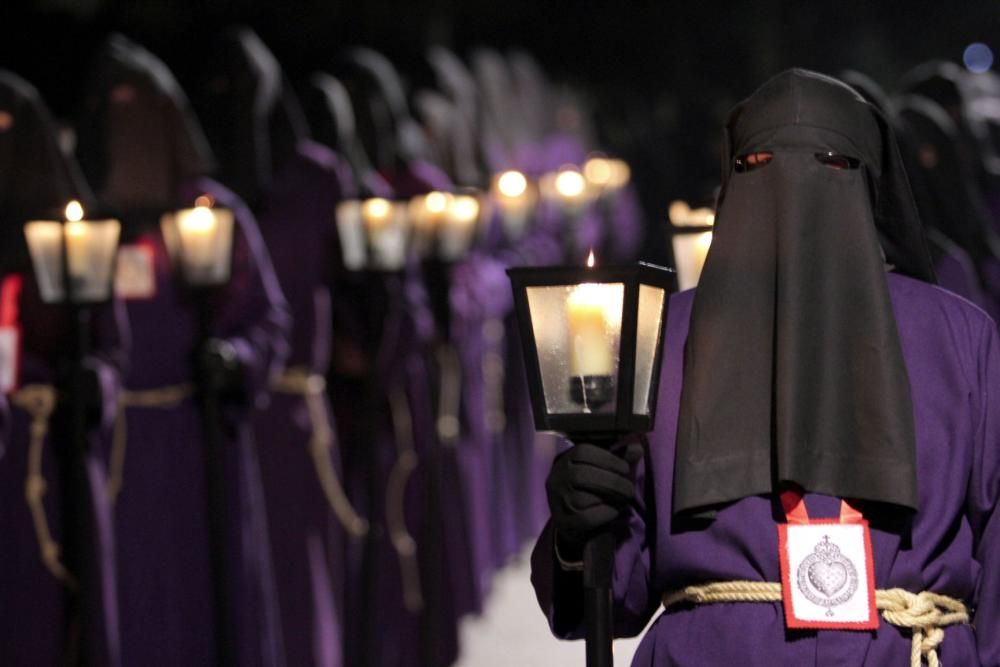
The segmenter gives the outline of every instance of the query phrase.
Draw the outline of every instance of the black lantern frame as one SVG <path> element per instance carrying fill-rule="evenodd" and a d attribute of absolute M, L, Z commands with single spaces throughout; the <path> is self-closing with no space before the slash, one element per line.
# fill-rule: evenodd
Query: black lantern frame
<path fill-rule="evenodd" d="M 561 267 L 523 267 L 508 269 L 514 295 L 514 302 L 525 361 L 532 407 L 537 431 L 560 431 L 575 440 L 578 436 L 591 439 L 625 433 L 648 432 L 654 427 L 661 361 L 663 334 L 668 305 L 668 298 L 675 285 L 675 272 L 667 268 L 641 262 L 630 266 L 587 267 L 583 266 Z M 618 355 L 619 359 L 614 390 L 614 410 L 609 412 L 588 412 L 583 409 L 574 413 L 550 412 L 547 403 L 540 358 L 529 301 L 528 289 L 538 287 L 572 287 L 591 283 L 624 285 Z M 634 409 L 636 360 L 640 290 L 642 286 L 663 289 L 663 300 L 654 343 L 647 412 L 638 414 Z"/>

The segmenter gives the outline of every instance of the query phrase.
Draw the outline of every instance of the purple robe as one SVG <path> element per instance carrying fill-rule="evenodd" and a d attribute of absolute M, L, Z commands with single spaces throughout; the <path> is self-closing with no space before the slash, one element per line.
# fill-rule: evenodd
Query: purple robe
<path fill-rule="evenodd" d="M 271 543 L 278 589 L 286 662 L 290 665 L 337 667 L 343 664 L 344 587 L 347 574 L 346 532 L 325 495 L 311 448 L 314 428 L 307 396 L 290 393 L 274 392 L 267 407 L 254 414 L 254 425 L 267 504 Z M 337 155 L 323 146 L 305 140 L 299 144 L 295 155 L 280 169 L 257 207 L 257 219 L 292 314 L 291 345 L 286 367 L 324 377 L 330 363 L 331 323 L 330 265 L 335 246 L 335 207 L 352 178 Z M 341 480 L 339 446 L 335 437 L 327 454 L 328 464 Z M 312 400 L 321 402 L 329 426 L 334 424 L 325 392 Z"/>
<path fill-rule="evenodd" d="M 216 659 L 202 425 L 196 400 L 189 396 L 172 405 L 127 409 L 127 446 L 116 513 L 124 664 L 212 664 Z M 240 665 L 282 665 L 280 631 L 259 465 L 246 411 L 227 406 L 223 449 L 226 453 L 226 593 L 230 640 Z M 182 185 L 179 200 L 192 201 L 203 192 L 213 196 L 218 206 L 232 209 L 235 215 L 231 281 L 212 297 L 211 334 L 233 343 L 246 377 L 244 392 L 251 404 L 265 401 L 269 380 L 285 355 L 288 320 L 286 307 L 252 214 L 237 197 L 213 181 L 201 179 Z M 152 229 L 137 240 L 152 252 L 156 286 L 153 298 L 126 301 L 134 342 L 125 383 L 128 390 L 141 391 L 194 382 L 193 354 L 197 338 L 196 307 L 173 270 L 160 230 Z"/>
<path fill-rule="evenodd" d="M 876 587 L 936 592 L 963 600 L 975 613 L 972 624 L 947 627 L 939 652 L 943 664 L 992 667 L 1000 666 L 1000 512 L 1000 343 L 994 322 L 979 309 L 939 288 L 891 273 L 887 280 L 911 385 L 917 440 L 919 507 L 910 527 L 900 526 L 899 514 L 863 505 L 871 530 Z M 671 520 L 673 466 L 684 349 L 694 290 L 670 298 L 656 428 L 649 436 L 647 454 L 635 471 L 639 495 L 618 537 L 613 584 L 617 636 L 636 635 L 657 611 L 662 594 L 696 583 L 733 580 L 780 581 L 773 499 L 750 496 L 725 507 L 708 526 L 682 526 Z M 910 633 L 882 622 L 878 632 L 818 631 L 788 632 L 780 603 L 745 603 L 672 607 L 658 617 L 641 642 L 632 665 L 760 665 L 867 665 L 880 667 L 910 664 Z M 563 638 L 581 635 L 580 574 L 562 571 L 554 556 L 551 528 L 544 529 L 533 555 L 533 584 L 554 633 Z M 808 514 L 816 519 L 838 516 L 839 499 L 807 493 Z"/>
<path fill-rule="evenodd" d="M 127 329 L 118 302 L 94 307 L 90 338 L 91 351 L 83 363 L 97 373 L 101 394 L 100 424 L 89 432 L 89 450 L 83 455 L 90 501 L 86 510 L 93 535 L 86 561 L 90 567 L 86 576 L 94 588 L 89 596 L 83 637 L 72 638 L 67 623 L 67 588 L 41 561 L 39 545 L 25 493 L 32 417 L 17 404 L 9 405 L 9 421 L 3 433 L 5 449 L 0 457 L 0 532 L 4 537 L 0 555 L 0 598 L 5 620 L 0 625 L 0 663 L 14 667 L 63 664 L 70 643 L 88 665 L 124 665 L 120 649 L 119 612 L 116 596 L 115 546 L 111 507 L 106 494 L 108 439 L 116 409 L 122 368 L 127 345 Z M 23 351 L 20 386 L 54 383 L 71 341 L 71 327 L 63 305 L 42 303 L 32 272 L 24 274 L 20 305 Z M 58 417 L 51 419 L 42 454 L 42 471 L 46 486 L 43 503 L 52 538 L 64 547 L 59 559 L 67 566 L 61 507 L 62 478 L 54 448 L 73 446 Z"/>

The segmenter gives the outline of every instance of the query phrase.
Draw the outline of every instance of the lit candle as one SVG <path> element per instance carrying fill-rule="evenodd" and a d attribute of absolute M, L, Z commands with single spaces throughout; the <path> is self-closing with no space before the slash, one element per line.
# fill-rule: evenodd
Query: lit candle
<path fill-rule="evenodd" d="M 439 231 L 440 251 L 445 260 L 457 260 L 467 249 L 471 242 L 476 229 L 476 224 L 479 218 L 480 206 L 478 199 L 471 195 L 458 195 L 450 200 L 445 221 Z"/>
<path fill-rule="evenodd" d="M 217 219 L 214 211 L 206 205 L 197 205 L 193 208 L 177 211 L 177 228 L 183 248 L 184 260 L 190 266 L 204 271 L 215 262 L 215 241 L 218 229 Z"/>
<path fill-rule="evenodd" d="M 591 283 L 583 283 L 573 288 L 569 293 L 566 304 L 570 349 L 570 374 L 575 377 L 613 376 L 615 368 L 615 346 L 621 319 L 622 294 L 619 285 Z M 587 263 L 591 268 L 594 264 L 594 256 L 591 251 Z"/>
<path fill-rule="evenodd" d="M 524 233 L 535 199 L 533 192 L 529 188 L 529 182 L 523 173 L 513 170 L 502 172 L 496 179 L 493 190 L 494 198 L 500 211 L 502 221 L 508 236 L 513 239 L 517 239 Z"/>
<path fill-rule="evenodd" d="M 374 268 L 389 270 L 399 270 L 405 264 L 407 245 L 407 212 L 406 207 L 398 205 L 384 198 L 373 198 L 363 201 L 361 212 L 372 253 Z"/>

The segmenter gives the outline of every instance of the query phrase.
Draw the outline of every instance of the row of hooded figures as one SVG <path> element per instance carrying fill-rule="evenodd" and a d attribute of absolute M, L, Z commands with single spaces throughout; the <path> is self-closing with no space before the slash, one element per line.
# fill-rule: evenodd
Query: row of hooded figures
<path fill-rule="evenodd" d="M 0 662 L 5 665 L 449 665 L 458 657 L 458 619 L 481 611 L 494 572 L 536 535 L 547 516 L 542 481 L 560 442 L 533 429 L 505 267 L 579 262 L 589 249 L 607 263 L 634 259 L 642 240 L 641 220 L 625 164 L 594 153 L 585 113 L 551 88 L 530 56 L 478 50 L 467 64 L 442 47 L 427 53 L 417 90 L 407 91 L 392 63 L 369 49 L 347 52 L 337 77 L 315 74 L 297 99 L 273 55 L 251 31 L 229 31 L 204 69 L 193 108 L 164 63 L 120 35 L 110 39 L 95 63 L 73 134 L 73 151 L 33 87 L 9 72 L 0 74 L 0 327 L 0 420 L 0 606 Z M 995 315 L 1000 308 L 1000 199 L 1000 80 L 935 63 L 914 71 L 892 100 L 859 73 L 843 77 L 895 124 L 933 250 L 939 282 Z M 55 218 L 70 200 L 82 215 L 119 221 L 113 296 L 82 308 L 51 304 L 25 221 Z M 199 209 L 231 225 L 225 280 L 201 290 L 186 275 L 165 219 L 196 221 Z M 66 222 L 62 268 L 73 274 L 73 240 Z M 679 226 L 711 222 L 675 208 Z"/>
<path fill-rule="evenodd" d="M 0 72 L 0 209 L 3 338 L 0 461 L 0 665 L 450 665 L 458 658 L 458 619 L 481 611 L 494 572 L 536 535 L 545 519 L 543 477 L 559 442 L 534 434 L 505 267 L 581 260 L 591 248 L 608 261 L 636 256 L 641 224 L 626 164 L 592 152 L 586 117 L 571 98 L 557 94 L 528 55 L 481 50 L 467 63 L 441 47 L 427 53 L 420 90 L 407 91 L 390 61 L 370 49 L 346 52 L 337 78 L 317 73 L 296 96 L 272 53 L 251 30 L 234 28 L 221 39 L 191 102 L 161 59 L 123 36 L 111 36 L 94 63 L 72 132 L 56 123 L 35 88 L 11 72 Z M 110 296 L 82 305 L 57 293 L 103 262 Z M 94 220 L 113 220 L 118 250 L 87 255 L 83 250 Z M 206 288 L 185 273 L 188 260 L 223 257 L 225 277 Z M 56 278 L 45 283 L 44 220 L 56 221 Z M 229 225 L 228 241 L 196 240 Z"/>

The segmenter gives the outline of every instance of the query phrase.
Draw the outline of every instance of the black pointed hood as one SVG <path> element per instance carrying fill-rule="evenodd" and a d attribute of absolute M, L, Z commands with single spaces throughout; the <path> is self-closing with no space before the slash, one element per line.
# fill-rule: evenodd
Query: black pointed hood
<path fill-rule="evenodd" d="M 112 35 L 92 68 L 82 112 L 77 124 L 77 154 L 86 175 L 104 202 L 120 210 L 167 210 L 182 204 L 176 198 L 183 182 L 209 174 L 213 168 L 213 157 L 186 95 L 169 69 L 157 56 L 121 35 Z"/>
<path fill-rule="evenodd" d="M 771 79 L 732 111 L 725 129 L 722 184 L 712 246 L 696 293 L 686 351 L 675 460 L 674 511 L 699 513 L 746 496 L 776 492 L 791 482 L 813 492 L 917 508 L 915 438 L 910 387 L 889 295 L 879 231 L 893 243 L 885 253 L 904 273 L 929 280 L 933 277 L 924 236 L 891 129 L 878 112 L 849 87 L 835 79 L 803 70 L 790 70 Z M 737 159 L 754 152 L 771 152 L 774 159 L 761 167 L 737 170 Z M 843 157 L 830 162 L 827 153 Z"/>

